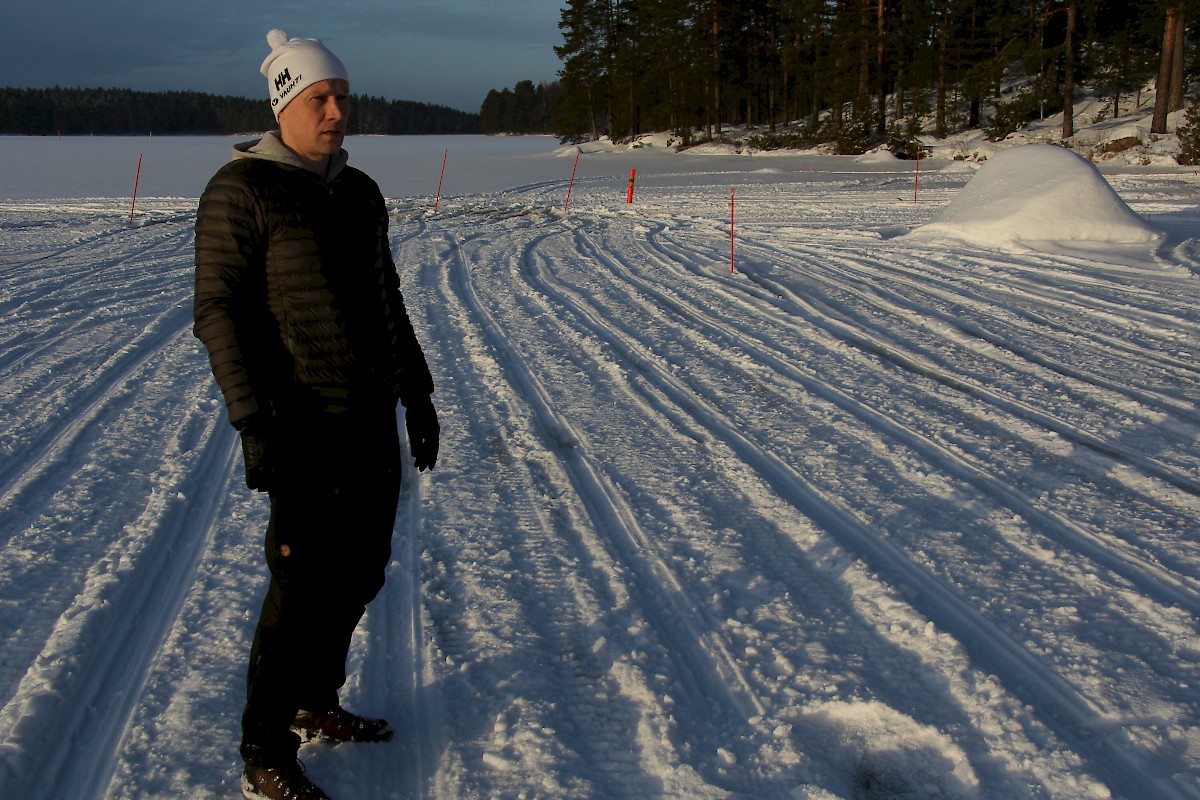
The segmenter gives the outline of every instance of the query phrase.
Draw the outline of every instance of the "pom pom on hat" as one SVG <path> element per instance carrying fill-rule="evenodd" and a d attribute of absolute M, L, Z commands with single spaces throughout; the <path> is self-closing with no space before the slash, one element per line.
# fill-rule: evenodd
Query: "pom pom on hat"
<path fill-rule="evenodd" d="M 262 63 L 260 71 L 268 79 L 268 92 L 276 119 L 287 104 L 306 88 L 322 80 L 335 79 L 349 80 L 347 71 L 343 63 L 317 39 L 299 38 L 290 38 L 285 31 L 277 28 L 269 30 L 266 37 L 272 51 Z"/>

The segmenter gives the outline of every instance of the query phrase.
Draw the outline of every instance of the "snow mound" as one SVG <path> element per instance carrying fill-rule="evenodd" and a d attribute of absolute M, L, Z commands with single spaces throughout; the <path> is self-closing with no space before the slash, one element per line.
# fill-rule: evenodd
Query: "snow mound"
<path fill-rule="evenodd" d="M 791 721 L 793 735 L 803 742 L 810 753 L 823 750 L 821 763 L 827 766 L 826 778 L 837 796 L 863 798 L 943 798 L 947 800 L 977 800 L 981 795 L 981 786 L 966 754 L 948 736 L 907 716 L 884 704 L 873 701 L 829 701 L 801 712 Z"/>
<path fill-rule="evenodd" d="M 997 249 L 1041 249 L 1037 243 L 1067 243 L 1092 247 L 1099 245 L 1156 245 L 1164 234 L 1144 221 L 1120 198 L 1093 164 L 1068 150 L 1052 145 L 1026 145 L 1002 151 L 983 164 L 972 179 L 932 222 L 915 228 L 907 236 L 923 238 L 949 238 Z"/>
<path fill-rule="evenodd" d="M 882 149 L 877 149 L 859 156 L 854 159 L 855 163 L 892 163 L 900 160 L 895 154 L 888 150 Z"/>

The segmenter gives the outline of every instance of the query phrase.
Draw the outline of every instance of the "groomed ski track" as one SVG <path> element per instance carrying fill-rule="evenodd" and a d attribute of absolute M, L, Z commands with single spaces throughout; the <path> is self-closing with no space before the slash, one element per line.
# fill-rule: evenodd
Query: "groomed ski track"
<path fill-rule="evenodd" d="M 808 185 L 761 174 L 739 187 L 738 273 L 729 274 L 728 175 L 678 174 L 651 180 L 632 207 L 611 203 L 611 187 L 582 180 L 565 215 L 560 181 L 443 200 L 436 215 L 423 200 L 393 200 L 392 241 L 410 311 L 431 359 L 445 438 L 437 471 L 406 474 L 388 583 L 356 635 L 345 705 L 398 722 L 396 741 L 364 748 L 305 747 L 309 774 L 336 798 L 887 798 L 1200 798 L 1200 536 L 1200 288 L 1195 205 L 1175 206 L 1154 181 L 1114 178 L 1116 189 L 1175 237 L 1152 261 L 999 253 L 889 238 L 930 215 L 965 180 L 932 176 L 922 204 L 901 203 L 888 180 L 866 175 Z M 264 584 L 260 550 L 267 503 L 243 487 L 238 448 L 190 325 L 192 200 L 154 199 L 133 226 L 102 202 L 0 203 L 0 603 L 0 734 L 0 798 L 235 797 L 237 728 L 245 657 Z"/>

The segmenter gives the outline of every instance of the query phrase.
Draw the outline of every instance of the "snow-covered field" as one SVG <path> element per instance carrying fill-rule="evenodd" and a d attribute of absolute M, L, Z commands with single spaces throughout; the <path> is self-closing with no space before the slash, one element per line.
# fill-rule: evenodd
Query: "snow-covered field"
<path fill-rule="evenodd" d="M 336 798 L 1200 798 L 1200 181 L 1191 169 L 1112 167 L 1105 175 L 1123 203 L 1055 160 L 985 164 L 992 185 L 968 195 L 973 165 L 937 158 L 922 162 L 917 203 L 912 162 L 791 155 L 741 157 L 585 147 L 567 213 L 563 210 L 575 152 L 546 139 L 349 139 L 350 160 L 377 177 L 393 209 L 392 239 L 406 296 L 434 370 L 445 439 L 436 472 L 406 475 L 388 584 L 355 638 L 346 706 L 391 717 L 401 734 L 389 744 L 303 749 L 309 775 Z M 0 183 L 0 798 L 236 797 L 243 668 L 265 580 L 260 551 L 267 504 L 243 486 L 239 451 L 191 324 L 192 223 L 196 199 L 231 139 L 3 139 Z M 1125 242 L 1129 208 L 1163 236 Z M 730 190 L 736 189 L 736 274 L 730 274 Z M 138 154 L 144 154 L 134 221 L 129 202 Z M 449 156 L 439 209 L 432 209 L 443 153 Z M 1041 242 L 1021 242 L 1033 208 Z M 638 169 L 634 204 L 624 202 L 629 168 Z"/>

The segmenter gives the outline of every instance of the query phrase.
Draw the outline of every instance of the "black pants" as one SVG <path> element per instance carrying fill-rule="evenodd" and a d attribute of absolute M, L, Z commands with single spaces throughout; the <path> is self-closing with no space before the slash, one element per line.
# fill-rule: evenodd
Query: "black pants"
<path fill-rule="evenodd" d="M 242 756 L 251 764 L 291 763 L 300 741 L 289 729 L 298 709 L 321 711 L 338 704 L 338 691 L 346 681 L 345 664 L 351 637 L 367 605 L 383 587 L 400 488 L 400 458 L 395 407 L 333 415 L 323 414 L 280 420 L 270 440 L 277 462 L 265 548 L 271 579 L 256 631 L 248 673 L 247 701 L 243 715 Z"/>

